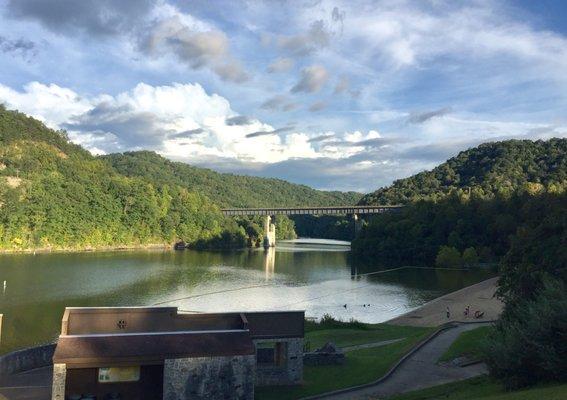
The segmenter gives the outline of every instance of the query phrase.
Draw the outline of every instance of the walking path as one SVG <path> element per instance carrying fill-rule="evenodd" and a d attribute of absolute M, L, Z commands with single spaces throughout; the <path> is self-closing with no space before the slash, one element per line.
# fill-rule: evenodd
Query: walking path
<path fill-rule="evenodd" d="M 378 399 L 397 394 L 469 378 L 488 373 L 485 364 L 476 364 L 465 367 L 449 366 L 443 366 L 437 365 L 437 361 L 461 333 L 490 323 L 486 322 L 477 324 L 462 324 L 450 329 L 444 330 L 420 348 L 400 364 L 398 368 L 388 377 L 379 383 L 368 387 L 317 397 L 318 398 L 338 400 L 357 399 Z"/>
<path fill-rule="evenodd" d="M 52 367 L 44 367 L 4 377 L 0 377 L 0 400 L 51 400 Z"/>
<path fill-rule="evenodd" d="M 344 352 L 348 352 L 356 350 L 378 347 L 379 347 L 395 343 L 401 341 L 405 339 L 405 337 L 401 337 L 403 338 L 399 338 L 388 340 L 386 340 L 378 342 L 368 343 L 343 347 L 341 348 Z"/>

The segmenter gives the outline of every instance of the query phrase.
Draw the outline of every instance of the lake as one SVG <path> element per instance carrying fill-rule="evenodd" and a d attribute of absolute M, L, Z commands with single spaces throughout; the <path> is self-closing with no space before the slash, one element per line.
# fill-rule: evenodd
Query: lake
<path fill-rule="evenodd" d="M 494 276 L 494 272 L 485 269 L 463 270 L 446 270 L 411 268 L 383 271 L 376 265 L 352 266 L 348 257 L 350 249 L 347 242 L 320 240 L 279 241 L 276 249 L 255 249 L 226 252 L 169 251 L 155 250 L 138 251 L 0 255 L 0 313 L 4 314 L 0 353 L 20 348 L 53 341 L 59 333 L 62 314 L 65 306 L 138 306 L 159 305 L 178 306 L 181 310 L 201 312 L 268 310 L 306 310 L 307 317 L 319 318 L 326 313 L 346 321 L 352 318 L 365 322 L 383 322 L 417 307 L 441 295 Z"/>

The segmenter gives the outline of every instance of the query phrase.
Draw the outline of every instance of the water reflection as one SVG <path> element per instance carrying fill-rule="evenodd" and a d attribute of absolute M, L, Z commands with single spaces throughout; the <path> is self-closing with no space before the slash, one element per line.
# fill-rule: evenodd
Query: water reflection
<path fill-rule="evenodd" d="M 265 270 L 265 278 L 266 282 L 273 280 L 275 271 L 275 258 L 276 250 L 274 247 L 270 247 L 266 249 L 265 250 L 264 256 Z"/>
<path fill-rule="evenodd" d="M 61 315 L 65 306 L 133 306 L 158 304 L 178 306 L 182 309 L 203 312 L 250 310 L 263 310 L 304 309 L 309 317 L 319 317 L 327 313 L 346 320 L 353 318 L 368 322 L 381 322 L 407 311 L 439 295 L 485 279 L 492 274 L 488 271 L 444 271 L 417 269 L 408 269 L 377 273 L 378 268 L 371 266 L 353 268 L 348 259 L 349 247 L 343 244 L 314 242 L 280 242 L 277 248 L 227 252 L 161 251 L 144 251 L 66 254 L 0 255 L 0 282 L 6 280 L 7 285 L 0 297 L 0 313 L 4 313 L 3 341 L 0 345 L 0 352 L 53 340 L 59 331 Z"/>

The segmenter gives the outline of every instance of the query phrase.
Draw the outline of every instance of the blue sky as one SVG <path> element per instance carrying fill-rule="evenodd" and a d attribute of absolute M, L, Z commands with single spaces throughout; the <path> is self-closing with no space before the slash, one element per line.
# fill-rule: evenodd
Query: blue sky
<path fill-rule="evenodd" d="M 169 158 L 222 171 L 277 177 L 323 189 L 369 191 L 433 166 L 463 150 L 483 142 L 510 139 L 542 139 L 567 136 L 567 5 L 565 1 L 316 1 L 268 1 L 82 0 L 0 0 L 0 102 L 39 118 L 53 128 L 67 130 L 71 139 L 97 154 L 149 148 Z"/>

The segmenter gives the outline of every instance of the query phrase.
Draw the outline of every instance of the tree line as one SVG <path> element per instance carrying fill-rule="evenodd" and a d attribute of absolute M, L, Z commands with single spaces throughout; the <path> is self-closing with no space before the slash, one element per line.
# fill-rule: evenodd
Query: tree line
<path fill-rule="evenodd" d="M 296 205 L 334 205 L 353 204 L 360 199 L 361 194 L 318 191 L 303 185 L 296 185 L 280 180 L 225 174 L 170 161 L 152 152 L 139 152 L 95 157 L 81 147 L 70 142 L 65 132 L 50 129 L 35 119 L 15 111 L 11 111 L 0 105 L 0 250 L 51 249 L 74 249 L 171 244 L 181 241 L 198 248 L 233 248 L 259 245 L 263 238 L 263 219 L 256 217 L 234 219 L 223 216 L 219 207 L 255 207 L 267 205 L 291 206 Z M 285 217 L 277 217 L 278 239 L 295 237 L 294 222 Z"/>

